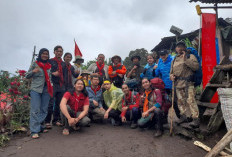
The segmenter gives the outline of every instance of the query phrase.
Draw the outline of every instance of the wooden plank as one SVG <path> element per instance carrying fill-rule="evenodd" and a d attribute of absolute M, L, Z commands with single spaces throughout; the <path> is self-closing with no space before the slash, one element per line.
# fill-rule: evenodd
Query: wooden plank
<path fill-rule="evenodd" d="M 205 107 L 214 109 L 215 108 L 218 106 L 218 103 L 213 103 L 205 102 L 197 101 L 197 104 L 200 106 L 204 106 Z"/>

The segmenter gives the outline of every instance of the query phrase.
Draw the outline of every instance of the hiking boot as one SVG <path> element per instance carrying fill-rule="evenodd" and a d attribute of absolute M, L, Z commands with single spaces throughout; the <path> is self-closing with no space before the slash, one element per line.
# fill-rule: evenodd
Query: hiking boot
<path fill-rule="evenodd" d="M 154 137 L 158 137 L 162 136 L 163 132 L 160 130 L 156 130 L 154 134 Z"/>
<path fill-rule="evenodd" d="M 195 118 L 197 119 L 193 119 L 193 121 L 189 123 L 189 127 L 190 126 L 194 128 L 198 128 L 200 124 L 200 122 L 199 118 Z"/>
<path fill-rule="evenodd" d="M 132 122 L 131 126 L 129 127 L 132 129 L 136 129 L 137 127 L 137 123 Z"/>
<path fill-rule="evenodd" d="M 121 126 L 122 124 L 122 122 L 120 121 L 115 121 L 114 127 L 115 126 Z"/>
<path fill-rule="evenodd" d="M 187 117 L 185 115 L 181 115 L 180 119 L 176 121 L 177 125 L 179 125 L 183 123 L 188 122 Z"/>

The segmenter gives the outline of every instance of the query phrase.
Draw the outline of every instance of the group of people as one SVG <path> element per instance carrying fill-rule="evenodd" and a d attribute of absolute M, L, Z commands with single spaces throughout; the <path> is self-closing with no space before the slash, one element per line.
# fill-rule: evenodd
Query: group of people
<path fill-rule="evenodd" d="M 69 135 L 70 130 L 77 130 L 83 126 L 89 126 L 89 122 L 109 122 L 113 125 L 118 126 L 128 122 L 133 130 L 138 127 L 143 128 L 149 127 L 155 129 L 154 137 L 162 136 L 163 128 L 167 114 L 164 114 L 163 106 L 165 99 L 164 94 L 171 95 L 174 88 L 177 98 L 177 103 L 174 105 L 176 113 L 179 118 L 176 124 L 187 123 L 193 127 L 199 127 L 199 113 L 195 98 L 192 76 L 199 67 L 199 64 L 195 56 L 187 52 L 185 42 L 179 42 L 176 46 L 176 56 L 171 56 L 167 50 L 163 50 L 159 52 L 160 58 L 156 61 L 152 54 L 147 55 L 147 63 L 144 68 L 140 64 L 141 56 L 131 56 L 131 66 L 127 67 L 121 63 L 121 57 L 116 55 L 111 58 L 112 64 L 108 66 L 104 64 L 105 58 L 104 54 L 99 54 L 96 62 L 91 64 L 88 68 L 88 73 L 81 69 L 81 64 L 85 60 L 80 56 L 75 56 L 74 65 L 70 64 L 72 57 L 72 53 L 65 53 L 63 56 L 63 48 L 57 45 L 54 49 L 55 57 L 50 59 L 49 50 L 45 48 L 41 49 L 35 62 L 33 62 L 26 74 L 26 78 L 31 80 L 31 90 L 30 129 L 32 138 L 39 138 L 40 133 L 44 133 L 54 125 L 63 126 L 63 135 Z M 152 85 L 152 80 L 159 78 L 164 82 L 164 91 Z M 186 114 L 189 107 L 191 115 Z M 175 88 L 171 85 L 174 83 Z"/>

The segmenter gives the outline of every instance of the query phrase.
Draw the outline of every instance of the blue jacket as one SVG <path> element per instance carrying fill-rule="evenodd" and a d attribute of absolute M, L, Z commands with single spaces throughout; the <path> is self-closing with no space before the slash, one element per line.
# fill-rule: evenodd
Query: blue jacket
<path fill-rule="evenodd" d="M 154 78 L 153 75 L 153 67 L 157 65 L 155 62 L 154 64 L 150 66 L 149 64 L 146 64 L 144 68 L 144 72 L 140 74 L 140 77 L 143 79 L 145 77 L 149 79 L 149 80 Z"/>
<path fill-rule="evenodd" d="M 103 107 L 102 104 L 103 100 L 103 96 L 102 89 L 98 90 L 96 93 L 96 95 L 94 92 L 91 87 L 86 87 L 86 89 L 88 93 L 89 100 L 90 108 L 94 108 L 93 109 L 97 107 L 93 104 L 93 100 L 97 101 L 99 105 L 98 106 L 99 108 Z"/>
<path fill-rule="evenodd" d="M 158 62 L 158 66 L 156 70 L 155 71 L 155 75 L 156 77 L 160 77 L 164 82 L 165 86 L 165 89 L 172 89 L 172 81 L 170 79 L 170 74 L 171 64 L 174 58 L 174 56 L 172 56 L 169 54 L 166 61 L 164 63 L 163 60 L 160 58 Z"/>

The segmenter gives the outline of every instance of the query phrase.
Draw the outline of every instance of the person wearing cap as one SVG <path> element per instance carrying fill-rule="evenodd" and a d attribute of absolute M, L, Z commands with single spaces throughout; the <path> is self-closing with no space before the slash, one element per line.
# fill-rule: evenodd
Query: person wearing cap
<path fill-rule="evenodd" d="M 99 85 L 100 79 L 99 80 L 100 76 L 98 74 L 94 73 L 90 75 L 91 86 L 87 87 L 86 88 L 86 89 L 88 93 L 90 106 L 89 107 L 89 114 L 92 120 L 95 121 L 103 120 L 103 119 L 105 112 L 104 108 L 103 107 L 103 95 L 101 86 Z"/>
<path fill-rule="evenodd" d="M 174 83 L 176 90 L 177 99 L 178 105 L 178 109 L 179 107 L 181 117 L 180 118 L 177 122 L 178 125 L 182 123 L 189 122 L 189 126 L 194 127 L 199 127 L 199 111 L 195 98 L 195 94 L 194 83 L 192 80 L 192 75 L 193 77 L 195 70 L 196 72 L 199 68 L 199 64 L 197 59 L 194 55 L 190 54 L 186 51 L 186 47 L 185 42 L 181 41 L 179 42 L 178 42 L 175 49 L 177 54 L 175 58 L 172 63 L 170 73 L 170 79 L 175 82 Z M 187 118 L 187 114 L 186 113 L 188 109 L 189 107 L 192 116 Z M 193 119 L 191 123 L 189 119 Z"/>
<path fill-rule="evenodd" d="M 165 92 L 169 95 L 171 96 L 172 92 L 172 81 L 170 79 L 170 74 L 171 64 L 174 58 L 175 57 L 170 55 L 172 54 L 169 54 L 167 50 L 162 50 L 158 52 L 160 57 L 159 62 L 158 60 L 158 65 L 157 69 L 153 71 L 155 76 L 158 77 L 160 77 L 163 81 L 165 85 Z M 179 112 L 180 114 L 180 112 L 176 103 L 174 103 L 174 107 L 177 117 L 180 117 Z"/>
<path fill-rule="evenodd" d="M 104 64 L 105 57 L 104 54 L 99 54 L 97 58 L 97 59 L 96 63 L 92 63 L 88 68 L 87 70 L 93 73 L 98 73 L 100 76 L 100 80 L 99 85 L 102 85 L 104 80 L 107 79 L 109 79 L 108 70 L 108 66 Z"/>
<path fill-rule="evenodd" d="M 160 51 L 159 52 L 160 58 L 158 62 L 158 67 L 156 68 L 154 72 L 156 77 L 160 77 L 164 82 L 165 86 L 165 88 L 168 92 L 169 94 L 172 88 L 172 81 L 170 79 L 170 75 L 171 63 L 174 58 L 174 57 L 169 54 L 167 50 L 162 50 Z"/>
<path fill-rule="evenodd" d="M 121 114 L 121 105 L 122 101 L 123 93 L 121 89 L 114 86 L 114 84 L 110 84 L 112 83 L 108 80 L 105 80 L 103 84 L 103 88 L 104 87 L 106 91 L 103 94 L 104 101 L 106 106 L 105 106 L 106 111 L 104 115 L 104 119 L 112 118 L 111 119 L 111 121 L 113 125 L 121 125 L 120 112 Z"/>
<path fill-rule="evenodd" d="M 137 91 L 139 91 L 139 88 L 138 87 L 142 86 L 141 85 L 140 81 L 141 83 L 140 75 L 143 71 L 144 68 L 140 65 L 140 60 L 141 60 L 140 56 L 134 55 L 136 56 L 132 56 L 131 59 L 133 65 L 128 68 L 127 73 L 127 79 L 125 83 L 127 83 L 130 88 L 132 88 L 131 86 L 135 86 L 136 86 Z M 134 81 L 134 85 L 133 83 Z M 131 85 L 130 87 L 130 83 Z"/>
<path fill-rule="evenodd" d="M 112 57 L 111 60 L 113 64 L 109 66 L 108 72 L 109 76 L 116 87 L 121 88 L 122 84 L 123 84 L 124 76 L 125 75 L 127 70 L 125 66 L 121 64 L 121 57 L 116 55 Z"/>
<path fill-rule="evenodd" d="M 82 68 L 81 67 L 82 63 L 84 63 L 84 60 L 80 54 L 75 54 L 76 56 L 75 55 L 75 60 L 73 61 L 74 65 L 75 72 L 76 71 L 80 72 L 79 73 L 79 77 L 80 76 L 82 72 Z"/>
<path fill-rule="evenodd" d="M 91 85 L 90 78 L 90 72 L 87 70 L 83 70 L 81 74 L 78 78 L 81 78 L 84 82 L 86 87 L 90 86 Z"/>

